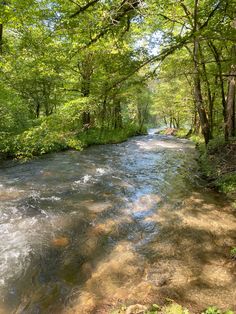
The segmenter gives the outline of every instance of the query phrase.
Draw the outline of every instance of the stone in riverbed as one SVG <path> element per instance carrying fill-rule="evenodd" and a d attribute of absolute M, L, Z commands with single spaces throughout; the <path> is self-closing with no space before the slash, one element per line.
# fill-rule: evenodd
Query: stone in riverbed
<path fill-rule="evenodd" d="M 147 307 L 143 305 L 137 304 L 133 305 L 132 305 L 127 308 L 125 314 L 142 314 L 146 312 L 147 311 Z"/>
<path fill-rule="evenodd" d="M 51 240 L 51 244 L 56 247 L 66 247 L 69 243 L 69 238 L 67 237 L 58 237 L 56 238 L 55 238 Z"/>

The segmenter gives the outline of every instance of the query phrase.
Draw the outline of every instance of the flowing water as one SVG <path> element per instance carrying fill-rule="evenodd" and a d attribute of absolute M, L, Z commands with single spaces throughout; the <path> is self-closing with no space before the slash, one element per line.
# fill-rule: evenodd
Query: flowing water
<path fill-rule="evenodd" d="M 115 145 L 93 146 L 82 152 L 69 151 L 48 155 L 42 158 L 23 164 L 17 164 L 11 161 L 1 163 L 0 176 L 0 313 L 110 313 L 113 308 L 125 304 L 163 302 L 168 297 L 190 307 L 192 313 L 196 313 L 205 306 L 214 303 L 219 306 L 235 308 L 236 294 L 234 264 L 227 256 L 231 246 L 235 245 L 235 217 L 232 209 L 224 197 L 207 189 L 198 177 L 195 148 L 191 142 L 164 136 L 151 134 L 134 138 L 124 143 Z"/>

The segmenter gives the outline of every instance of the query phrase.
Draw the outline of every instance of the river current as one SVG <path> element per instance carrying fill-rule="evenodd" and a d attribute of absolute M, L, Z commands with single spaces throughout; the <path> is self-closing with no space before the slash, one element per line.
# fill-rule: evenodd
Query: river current
<path fill-rule="evenodd" d="M 176 260 L 181 261 L 176 252 L 175 265 L 169 263 L 173 259 L 171 246 L 182 250 L 180 236 L 179 243 L 173 241 L 178 231 L 173 235 L 165 225 L 167 219 L 176 229 L 182 222 L 180 215 L 182 209 L 195 204 L 195 209 L 208 205 L 208 209 L 216 203 L 222 208 L 222 198 L 205 188 L 198 176 L 196 153 L 193 144 L 187 140 L 152 134 L 133 138 L 121 144 L 93 146 L 81 152 L 69 151 L 47 155 L 41 158 L 22 164 L 7 160 L 1 164 L 0 173 L 0 313 L 110 313 L 111 307 L 125 303 L 144 302 L 152 302 L 156 296 L 169 296 L 180 300 L 178 294 L 173 296 L 173 287 L 169 284 L 176 284 L 174 276 L 178 267 Z M 199 238 L 192 237 L 189 229 L 189 239 L 198 243 L 205 235 L 199 233 Z M 183 271 L 188 272 L 192 269 L 187 262 Z M 186 282 L 193 279 L 190 273 Z M 194 244 L 189 242 L 186 248 Z"/>

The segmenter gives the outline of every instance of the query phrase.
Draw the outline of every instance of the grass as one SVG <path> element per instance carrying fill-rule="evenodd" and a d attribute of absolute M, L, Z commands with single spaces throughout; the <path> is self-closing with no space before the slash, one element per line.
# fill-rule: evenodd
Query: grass
<path fill-rule="evenodd" d="M 230 251 L 231 258 L 235 260 L 236 260 L 236 247 L 233 247 Z"/>
<path fill-rule="evenodd" d="M 199 160 L 200 164 L 201 170 L 205 177 L 221 192 L 232 195 L 236 193 L 236 140 L 235 138 L 226 143 L 223 137 L 219 137 L 210 141 L 206 147 L 200 144 L 198 147 L 200 154 Z"/>
<path fill-rule="evenodd" d="M 218 191 L 227 194 L 232 195 L 236 194 L 236 138 L 232 138 L 226 143 L 223 135 L 217 135 L 214 139 L 210 140 L 207 146 L 204 144 L 204 140 L 202 135 L 192 134 L 188 135 L 188 129 L 179 129 L 175 132 L 175 136 L 179 138 L 187 138 L 194 142 L 199 152 L 199 163 L 201 171 L 204 177 L 210 182 L 212 186 L 218 189 Z M 163 130 L 163 135 L 165 132 Z"/>
<path fill-rule="evenodd" d="M 130 137 L 137 135 L 143 134 L 147 133 L 145 129 L 140 132 L 137 128 L 138 127 L 132 126 L 134 127 L 125 127 L 127 128 L 113 130 L 91 129 L 78 135 L 78 139 L 79 139 L 83 147 L 86 147 L 91 145 L 106 144 L 115 144 L 120 143 L 125 141 Z"/>

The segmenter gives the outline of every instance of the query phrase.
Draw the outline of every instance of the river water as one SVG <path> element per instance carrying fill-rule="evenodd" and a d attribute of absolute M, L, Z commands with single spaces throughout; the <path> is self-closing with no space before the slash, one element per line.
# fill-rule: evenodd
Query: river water
<path fill-rule="evenodd" d="M 169 297 L 188 305 L 193 304 L 193 312 L 206 305 L 213 299 L 223 308 L 227 302 L 232 308 L 235 288 L 231 264 L 222 269 L 227 253 L 235 238 L 235 219 L 227 202 L 223 197 L 205 188 L 198 176 L 195 148 L 191 142 L 170 137 L 151 134 L 133 138 L 124 143 L 119 144 L 90 147 L 82 152 L 68 151 L 49 155 L 21 165 L 10 161 L 2 163 L 0 170 L 0 230 L 1 234 L 0 249 L 0 313 L 110 313 L 111 309 L 122 304 L 157 302 Z M 219 275 L 212 278 L 211 272 L 225 273 L 222 279 Z M 225 287 L 225 295 L 219 296 L 219 288 Z M 212 264 L 212 253 L 218 264 Z M 224 213 L 219 217 L 219 210 Z M 216 247 L 224 248 L 217 251 Z M 221 226 L 219 230 L 217 220 Z"/>

